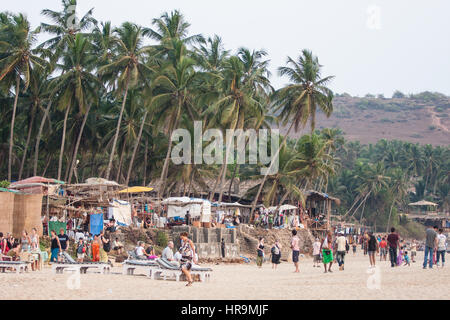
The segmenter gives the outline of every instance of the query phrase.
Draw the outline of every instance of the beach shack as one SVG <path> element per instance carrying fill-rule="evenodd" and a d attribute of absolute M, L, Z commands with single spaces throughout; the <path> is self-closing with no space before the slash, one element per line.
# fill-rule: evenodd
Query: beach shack
<path fill-rule="evenodd" d="M 161 204 L 167 206 L 167 218 L 170 219 L 176 219 L 174 220 L 184 219 L 188 211 L 193 221 L 193 226 L 200 227 L 200 226 L 207 227 L 211 227 L 211 203 L 207 200 L 198 198 L 178 197 L 171 197 L 162 201 Z"/>
<path fill-rule="evenodd" d="M 331 216 L 332 204 L 340 205 L 340 200 L 325 193 L 313 190 L 310 190 L 305 193 L 306 199 L 305 204 L 305 208 L 300 208 L 300 220 L 312 233 L 317 235 L 324 234 L 327 230 L 331 230 Z"/>

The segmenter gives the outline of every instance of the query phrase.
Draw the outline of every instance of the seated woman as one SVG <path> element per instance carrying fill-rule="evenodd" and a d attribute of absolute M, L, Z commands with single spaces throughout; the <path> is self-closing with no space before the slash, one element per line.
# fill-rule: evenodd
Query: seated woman
<path fill-rule="evenodd" d="M 120 242 L 118 238 L 115 238 L 114 242 L 113 243 L 113 251 L 114 249 L 117 253 L 118 254 L 122 254 L 123 252 L 123 248 L 124 248 L 122 243 Z"/>
<path fill-rule="evenodd" d="M 149 245 L 146 249 L 145 252 L 145 256 L 146 254 L 147 259 L 151 259 L 153 260 L 159 258 L 155 255 L 155 251 L 153 247 L 154 246 Z"/>
<path fill-rule="evenodd" d="M 6 255 L 6 256 L 11 257 L 12 262 L 13 261 L 17 261 L 20 253 L 21 252 L 21 248 L 19 244 L 16 241 L 13 245 L 11 251 L 10 249 Z"/>

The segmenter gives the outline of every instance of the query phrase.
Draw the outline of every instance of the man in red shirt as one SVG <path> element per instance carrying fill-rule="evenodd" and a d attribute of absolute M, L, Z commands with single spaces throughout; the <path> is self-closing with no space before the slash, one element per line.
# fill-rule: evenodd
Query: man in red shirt
<path fill-rule="evenodd" d="M 387 242 L 389 246 L 389 250 L 391 265 L 391 267 L 395 267 L 397 258 L 397 249 L 399 246 L 399 237 L 397 233 L 395 233 L 395 229 L 393 226 L 391 229 L 391 233 L 389 234 L 387 238 Z"/>

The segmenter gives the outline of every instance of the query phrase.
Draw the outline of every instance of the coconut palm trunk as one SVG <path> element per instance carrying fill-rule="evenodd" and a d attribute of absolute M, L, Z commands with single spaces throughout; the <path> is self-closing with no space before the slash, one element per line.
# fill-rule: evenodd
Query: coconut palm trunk
<path fill-rule="evenodd" d="M 16 79 L 15 98 L 13 108 L 13 112 L 11 121 L 10 136 L 8 166 L 8 180 L 11 181 L 12 167 L 12 156 L 14 141 L 13 142 L 14 136 L 14 128 L 16 112 L 19 94 L 20 86 L 20 75 L 16 75 Z"/>
<path fill-rule="evenodd" d="M 18 180 L 21 180 L 23 171 L 28 149 L 31 138 L 31 134 L 34 123 L 35 117 L 36 112 L 32 112 L 28 130 L 27 138 L 23 153 L 22 160 L 20 166 L 19 172 L 19 176 Z"/>
<path fill-rule="evenodd" d="M 132 155 L 130 162 L 126 179 L 125 185 L 128 186 L 131 174 L 132 169 L 133 167 L 134 161 L 138 147 L 140 143 L 144 127 L 148 112 L 148 109 L 146 109 L 141 124 L 137 140 L 136 139 Z"/>
<path fill-rule="evenodd" d="M 388 220 L 386 229 L 386 233 L 388 233 L 389 229 L 390 221 L 393 207 L 395 203 L 395 197 L 392 203 L 390 208 Z"/>
<path fill-rule="evenodd" d="M 107 169 L 106 174 L 106 179 L 109 180 L 112 167 L 112 163 L 114 158 L 116 148 L 120 130 L 120 127 L 126 102 L 128 93 L 130 79 L 130 75 L 128 75 L 124 94 L 123 100 L 119 117 L 118 121 L 115 135 L 111 152 Z"/>
<path fill-rule="evenodd" d="M 89 105 L 85 113 L 83 120 L 77 139 L 76 143 L 70 171 L 68 179 L 68 183 L 70 184 L 74 171 L 76 167 L 76 162 L 78 151 L 80 144 L 85 125 L 87 121 L 88 116 L 91 108 L 91 105 Z"/>
<path fill-rule="evenodd" d="M 178 124 L 178 122 L 181 111 L 182 102 L 181 97 L 179 97 L 177 113 L 176 113 L 169 135 L 169 141 L 168 148 L 161 175 L 161 179 L 162 183 L 160 188 L 158 192 L 158 198 L 161 198 L 164 194 L 167 181 L 167 172 L 168 174 L 169 161 L 173 145 L 171 137 L 174 130 Z"/>
<path fill-rule="evenodd" d="M 62 140 L 61 145 L 59 158 L 58 167 L 58 175 L 57 179 L 60 180 L 61 178 L 62 165 L 64 150 L 66 133 L 67 123 L 67 121 L 70 109 L 70 105 L 68 106 L 67 106 L 64 119 L 63 130 Z"/>
<path fill-rule="evenodd" d="M 34 161 L 33 170 L 33 175 L 36 176 L 37 174 L 37 169 L 39 154 L 39 148 L 43 130 L 45 123 L 45 121 L 48 116 L 52 103 L 50 100 L 49 102 L 42 118 L 38 133 L 36 140 L 35 151 Z"/>
<path fill-rule="evenodd" d="M 273 157 L 269 168 L 264 176 L 262 183 L 261 183 L 256 196 L 252 204 L 251 213 L 250 212 L 251 221 L 253 221 L 254 215 L 254 211 L 256 207 L 256 204 L 259 198 L 269 173 L 272 167 L 275 162 L 274 161 L 279 155 L 280 151 L 283 147 L 284 146 L 291 131 L 293 127 L 295 122 L 293 120 L 292 122 L 282 142 L 282 143 L 276 152 L 274 157 Z"/>

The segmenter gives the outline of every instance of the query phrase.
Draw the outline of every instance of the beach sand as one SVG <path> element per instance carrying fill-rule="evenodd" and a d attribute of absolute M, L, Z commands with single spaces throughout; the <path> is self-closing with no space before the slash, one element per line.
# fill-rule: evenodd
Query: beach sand
<path fill-rule="evenodd" d="M 313 268 L 312 258 L 306 257 L 300 258 L 300 273 L 295 275 L 293 264 L 284 262 L 279 265 L 277 270 L 272 270 L 270 263 L 264 264 L 262 269 L 258 269 L 255 264 L 229 265 L 224 264 L 211 266 L 214 270 L 210 282 L 202 283 L 197 282 L 191 287 L 185 287 L 185 282 L 151 280 L 144 276 L 123 276 L 119 266 L 113 269 L 113 274 L 105 275 L 89 272 L 80 276 L 79 289 L 68 289 L 73 287 L 75 277 L 70 273 L 59 275 L 52 274 L 49 266 L 39 272 L 30 272 L 18 275 L 12 273 L 0 274 L 0 299 L 61 299 L 65 300 L 92 299 L 108 300 L 121 299 L 139 300 L 192 299 L 223 300 L 232 299 L 236 300 L 263 299 L 273 300 L 322 299 L 368 299 L 372 300 L 383 299 L 450 299 L 450 267 L 422 270 L 423 252 L 419 252 L 417 261 L 410 266 L 391 268 L 389 262 L 377 262 L 377 269 L 368 269 L 369 259 L 360 252 L 354 257 L 351 251 L 346 258 L 345 271 L 340 271 L 336 263 L 332 267 L 333 273 L 324 274 L 324 268 Z"/>

